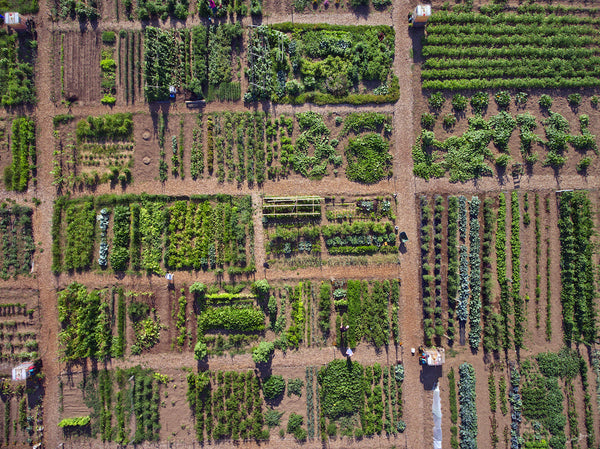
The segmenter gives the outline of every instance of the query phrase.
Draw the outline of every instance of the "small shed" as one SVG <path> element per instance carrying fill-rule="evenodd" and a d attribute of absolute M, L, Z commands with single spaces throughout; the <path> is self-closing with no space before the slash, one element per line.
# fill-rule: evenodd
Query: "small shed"
<path fill-rule="evenodd" d="M 25 362 L 17 366 L 12 369 L 12 381 L 20 381 L 25 380 L 33 375 L 35 371 L 35 366 L 33 362 Z"/>
<path fill-rule="evenodd" d="M 428 20 L 431 15 L 431 5 L 417 5 L 414 10 L 412 14 L 412 22 L 413 26 L 425 26 Z"/>
<path fill-rule="evenodd" d="M 420 363 L 421 365 L 432 366 L 440 366 L 444 364 L 445 360 L 445 352 L 444 348 L 438 348 L 421 348 Z"/>
<path fill-rule="evenodd" d="M 16 30 L 25 30 L 26 26 L 25 22 L 22 16 L 17 12 L 6 12 L 4 15 L 4 19 L 7 26 Z"/>

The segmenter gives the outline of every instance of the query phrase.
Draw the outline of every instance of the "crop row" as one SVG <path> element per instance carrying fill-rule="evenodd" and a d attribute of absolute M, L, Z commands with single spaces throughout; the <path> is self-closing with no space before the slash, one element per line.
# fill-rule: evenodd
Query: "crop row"
<path fill-rule="evenodd" d="M 459 410 L 460 420 L 460 445 L 461 449 L 476 449 L 477 445 L 478 423 L 476 405 L 475 380 L 475 371 L 472 365 L 464 363 L 459 366 L 459 387 L 458 392 L 460 408 Z"/>
<path fill-rule="evenodd" d="M 35 125 L 34 120 L 24 117 L 16 118 L 12 123 L 12 132 L 11 147 L 12 159 L 11 164 L 6 167 L 4 171 L 4 182 L 7 190 L 14 190 L 20 192 L 27 190 L 30 177 L 33 173 L 35 184 L 36 164 Z"/>

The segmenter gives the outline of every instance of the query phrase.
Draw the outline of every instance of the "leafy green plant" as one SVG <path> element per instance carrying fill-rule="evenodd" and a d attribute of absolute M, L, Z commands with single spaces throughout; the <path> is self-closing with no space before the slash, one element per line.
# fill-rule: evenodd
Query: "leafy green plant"
<path fill-rule="evenodd" d="M 274 352 L 274 346 L 273 342 L 267 342 L 263 341 L 253 350 L 252 355 L 253 362 L 257 364 L 269 362 Z"/>
<path fill-rule="evenodd" d="M 454 114 L 446 114 L 443 118 L 443 126 L 446 128 L 451 128 L 455 125 L 457 120 Z"/>
<path fill-rule="evenodd" d="M 437 111 L 441 110 L 445 102 L 445 98 L 442 92 L 435 92 L 430 96 L 428 100 L 429 106 L 432 110 Z"/>
<path fill-rule="evenodd" d="M 507 108 L 510 104 L 511 100 L 511 97 L 508 91 L 500 91 L 494 95 L 494 98 L 499 108 L 503 109 Z"/>
<path fill-rule="evenodd" d="M 289 379 L 288 382 L 287 389 L 287 393 L 288 397 L 295 395 L 299 397 L 302 396 L 302 391 L 304 387 L 304 382 L 299 378 L 295 378 L 293 379 Z"/>
<path fill-rule="evenodd" d="M 460 94 L 455 94 L 452 98 L 452 106 L 455 112 L 463 112 L 467 109 L 468 101 L 468 100 L 464 95 Z"/>
<path fill-rule="evenodd" d="M 567 100 L 570 107 L 575 108 L 576 108 L 581 104 L 582 98 L 581 94 L 578 93 L 568 94 Z"/>
<path fill-rule="evenodd" d="M 483 113 L 487 109 L 489 102 L 489 98 L 488 94 L 482 92 L 478 92 L 471 97 L 470 103 L 472 108 L 475 113 Z"/>
<path fill-rule="evenodd" d="M 428 113 L 423 113 L 421 116 L 421 127 L 424 129 L 432 131 L 435 124 L 436 118 L 434 114 Z"/>
<path fill-rule="evenodd" d="M 346 170 L 346 176 L 351 181 L 372 184 L 391 176 L 392 157 L 389 151 L 389 142 L 384 139 L 380 134 L 372 133 L 349 140 L 348 147 L 344 150 L 348 163 Z"/>
<path fill-rule="evenodd" d="M 276 375 L 271 375 L 264 381 L 262 386 L 265 399 L 270 400 L 275 400 L 279 398 L 284 394 L 285 388 L 285 381 L 282 376 Z"/>
<path fill-rule="evenodd" d="M 549 110 L 552 105 L 552 98 L 548 95 L 543 93 L 540 97 L 539 101 L 539 105 L 542 109 Z"/>

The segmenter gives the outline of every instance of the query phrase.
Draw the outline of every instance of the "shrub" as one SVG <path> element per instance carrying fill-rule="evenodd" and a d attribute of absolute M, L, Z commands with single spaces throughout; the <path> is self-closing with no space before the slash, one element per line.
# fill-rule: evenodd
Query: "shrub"
<path fill-rule="evenodd" d="M 263 341 L 253 350 L 252 355 L 253 362 L 257 364 L 269 362 L 274 353 L 274 342 L 269 342 Z"/>
<path fill-rule="evenodd" d="M 539 105 L 542 109 L 549 110 L 553 103 L 552 99 L 549 95 L 545 94 L 542 94 L 539 100 Z"/>
<path fill-rule="evenodd" d="M 299 378 L 294 378 L 296 379 L 292 379 L 288 380 L 288 390 L 287 394 L 289 398 L 291 395 L 295 395 L 299 397 L 302 395 L 302 391 L 304 386 L 304 382 Z"/>
<path fill-rule="evenodd" d="M 285 413 L 270 409 L 264 415 L 265 423 L 268 427 L 275 427 L 279 425 L 281 417 Z"/>
<path fill-rule="evenodd" d="M 573 93 L 573 94 L 568 95 L 567 99 L 570 107 L 575 108 L 579 106 L 581 104 L 582 98 L 581 94 L 577 93 Z"/>
<path fill-rule="evenodd" d="M 478 92 L 471 97 L 470 103 L 475 113 L 483 113 L 488 106 L 489 102 L 489 97 L 487 93 L 482 92 Z"/>
<path fill-rule="evenodd" d="M 598 105 L 600 101 L 600 99 L 597 95 L 593 95 L 590 99 L 590 103 L 592 107 L 596 108 Z"/>
<path fill-rule="evenodd" d="M 208 353 L 208 349 L 206 343 L 203 341 L 199 341 L 195 344 L 194 351 L 194 356 L 196 360 L 202 360 L 207 357 Z"/>
<path fill-rule="evenodd" d="M 435 93 L 431 95 L 428 101 L 429 105 L 432 110 L 437 111 L 441 110 L 445 102 L 445 98 L 442 92 L 435 92 Z"/>
<path fill-rule="evenodd" d="M 452 98 L 452 105 L 453 109 L 457 112 L 462 112 L 466 110 L 468 102 L 467 98 L 464 95 L 460 94 L 455 94 Z"/>
<path fill-rule="evenodd" d="M 423 113 L 421 117 L 421 127 L 427 130 L 433 130 L 433 128 L 435 124 L 436 119 L 434 115 L 430 113 Z"/>
<path fill-rule="evenodd" d="M 274 400 L 280 398 L 283 394 L 285 390 L 285 381 L 282 376 L 278 375 L 271 375 L 262 385 L 264 397 L 268 400 Z"/>
<path fill-rule="evenodd" d="M 501 91 L 497 93 L 496 93 L 494 97 L 497 104 L 499 108 L 503 109 L 508 107 L 510 104 L 511 99 L 510 95 L 508 91 Z"/>
<path fill-rule="evenodd" d="M 116 35 L 114 31 L 104 31 L 102 34 L 102 39 L 103 43 L 110 45 L 114 44 L 116 40 Z"/>
<path fill-rule="evenodd" d="M 528 99 L 528 94 L 524 92 L 518 92 L 515 96 L 515 104 L 518 106 L 523 106 L 527 103 Z"/>
<path fill-rule="evenodd" d="M 585 173 L 590 165 L 591 165 L 592 159 L 592 158 L 588 156 L 581 159 L 576 168 L 578 173 Z"/>
<path fill-rule="evenodd" d="M 456 123 L 457 119 L 456 118 L 453 114 L 446 114 L 443 118 L 443 125 L 445 128 L 449 128 L 453 127 Z"/>

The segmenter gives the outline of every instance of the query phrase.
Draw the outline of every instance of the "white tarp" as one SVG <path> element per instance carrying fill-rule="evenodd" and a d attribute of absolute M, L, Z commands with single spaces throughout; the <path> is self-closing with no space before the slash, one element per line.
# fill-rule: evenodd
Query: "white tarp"
<path fill-rule="evenodd" d="M 436 384 L 433 394 L 432 415 L 433 413 L 433 449 L 442 449 L 442 435 L 441 422 L 442 420 L 441 403 L 439 385 L 440 384 Z"/>

